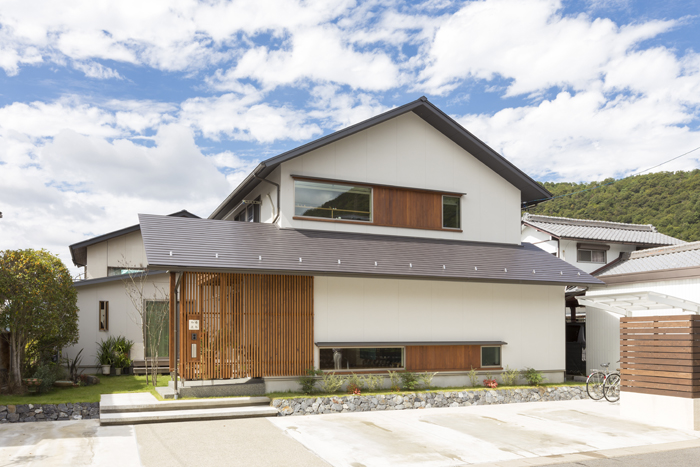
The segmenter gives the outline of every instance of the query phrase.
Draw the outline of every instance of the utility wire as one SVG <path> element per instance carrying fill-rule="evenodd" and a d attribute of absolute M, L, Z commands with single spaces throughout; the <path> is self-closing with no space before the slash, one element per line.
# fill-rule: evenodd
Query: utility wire
<path fill-rule="evenodd" d="M 661 166 L 687 155 L 695 151 L 700 150 L 700 146 L 666 161 L 644 170 L 613 181 L 605 184 L 598 185 L 593 187 L 578 191 L 561 195 L 555 196 L 551 198 L 544 198 L 522 203 L 522 209 L 535 206 L 543 202 L 582 193 L 603 187 L 608 186 L 625 179 L 640 175 L 653 169 Z"/>

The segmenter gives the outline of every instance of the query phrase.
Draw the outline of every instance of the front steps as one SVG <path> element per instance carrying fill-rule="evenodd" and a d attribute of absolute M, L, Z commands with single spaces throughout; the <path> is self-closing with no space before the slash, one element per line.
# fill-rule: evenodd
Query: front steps
<path fill-rule="evenodd" d="M 102 395 L 100 405 L 100 422 L 102 426 L 201 420 L 211 420 L 277 416 L 278 410 L 270 405 L 270 399 L 266 397 L 247 397 L 193 400 L 159 401 L 149 393 L 132 393 L 130 394 L 118 394 Z"/>

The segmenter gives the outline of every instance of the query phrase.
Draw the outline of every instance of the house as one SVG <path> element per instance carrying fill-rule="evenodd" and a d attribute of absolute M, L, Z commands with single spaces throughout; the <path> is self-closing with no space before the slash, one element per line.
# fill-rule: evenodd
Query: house
<path fill-rule="evenodd" d="M 63 351 L 64 355 L 72 359 L 83 348 L 81 367 L 94 369 L 98 343 L 110 337 L 123 336 L 134 342 L 130 357 L 140 363 L 151 356 L 144 345 L 141 318 L 137 313 L 127 292 L 125 281 L 132 277 L 143 291 L 142 298 L 148 313 L 167 313 L 169 279 L 165 270 L 146 269 L 146 258 L 139 223 L 122 229 L 85 240 L 69 246 L 72 260 L 75 265 L 84 268 L 82 279 L 73 283 L 78 292 L 79 322 L 79 342 Z M 160 337 L 159 358 L 168 358 L 168 329 L 166 325 L 164 335 Z M 199 218 L 186 210 L 170 214 L 170 217 Z"/>
<path fill-rule="evenodd" d="M 597 271 L 609 264 L 616 262 L 624 254 L 643 249 L 667 245 L 676 245 L 686 243 L 681 240 L 661 233 L 652 225 L 645 225 L 548 216 L 525 213 L 522 218 L 521 240 L 536 246 L 595 276 Z M 585 308 L 581 308 L 578 298 L 586 294 L 586 287 L 574 287 L 567 288 L 566 301 L 567 333 L 566 337 L 567 357 L 566 366 L 567 374 L 584 376 L 590 373 L 586 368 L 587 353 Z"/>
<path fill-rule="evenodd" d="M 298 389 L 297 377 L 310 368 L 339 372 L 373 372 L 385 376 L 389 370 L 440 372 L 433 383 L 439 386 L 468 385 L 468 370 L 497 375 L 505 368 L 536 368 L 552 383 L 564 380 L 564 295 L 566 286 L 600 284 L 596 278 L 520 239 L 520 209 L 523 203 L 552 195 L 428 101 L 422 98 L 261 162 L 207 219 L 140 214 L 139 218 L 148 269 L 169 271 L 171 341 L 176 343 L 169 364 L 184 384 L 246 377 L 263 378 L 268 391 Z"/>
<path fill-rule="evenodd" d="M 615 363 L 620 359 L 620 317 L 667 316 L 700 313 L 700 242 L 687 243 L 626 253 L 616 262 L 597 272 L 597 277 L 604 282 L 606 286 L 591 286 L 585 297 L 579 298 L 579 302 L 586 307 L 589 348 L 587 366 L 589 371 L 607 362 Z"/>

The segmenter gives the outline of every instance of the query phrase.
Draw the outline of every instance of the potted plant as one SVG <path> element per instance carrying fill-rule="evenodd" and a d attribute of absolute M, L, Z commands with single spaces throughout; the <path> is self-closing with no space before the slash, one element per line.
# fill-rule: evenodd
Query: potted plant
<path fill-rule="evenodd" d="M 132 361 L 130 358 L 130 352 L 133 346 L 134 342 L 122 336 L 118 336 L 115 340 L 114 350 L 117 355 L 117 357 L 122 356 L 123 358 L 121 366 L 117 365 L 121 370 L 122 374 L 127 374 L 130 372 L 128 370 L 132 363 Z"/>
<path fill-rule="evenodd" d="M 122 354 L 117 357 L 117 361 L 115 364 L 116 374 L 118 375 L 123 374 L 127 374 L 127 369 L 132 365 L 132 361 L 126 355 Z"/>
<path fill-rule="evenodd" d="M 108 338 L 107 341 L 102 340 L 98 345 L 97 353 L 97 357 L 98 365 L 101 366 L 103 375 L 109 375 L 111 366 L 115 361 L 114 342 L 114 338 Z"/>

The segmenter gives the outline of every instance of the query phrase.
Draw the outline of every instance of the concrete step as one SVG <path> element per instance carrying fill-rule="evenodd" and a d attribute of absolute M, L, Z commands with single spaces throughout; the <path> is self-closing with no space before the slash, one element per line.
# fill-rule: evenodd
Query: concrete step
<path fill-rule="evenodd" d="M 162 401 L 159 401 L 149 393 L 101 395 L 100 414 L 121 413 L 150 412 L 166 411 L 171 412 L 181 410 L 238 408 L 247 407 L 269 407 L 271 400 L 267 397 L 242 397 Z"/>
<path fill-rule="evenodd" d="M 209 408 L 166 410 L 135 412 L 109 413 L 101 413 L 100 418 L 100 425 L 104 426 L 172 422 L 230 419 L 261 417 L 273 417 L 277 416 L 278 410 L 273 407 L 267 406 L 245 406 L 243 407 Z"/>

